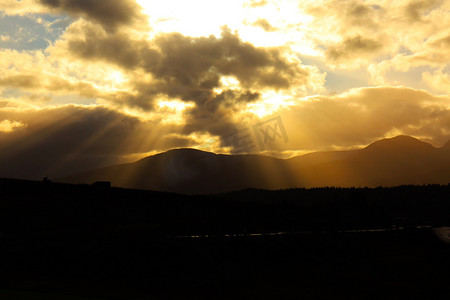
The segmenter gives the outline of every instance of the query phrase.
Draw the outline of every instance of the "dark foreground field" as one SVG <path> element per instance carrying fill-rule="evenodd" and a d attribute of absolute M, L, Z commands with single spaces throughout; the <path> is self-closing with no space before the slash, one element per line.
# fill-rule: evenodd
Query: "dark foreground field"
<path fill-rule="evenodd" d="M 85 186 L 73 186 L 31 182 L 1 181 L 0 299 L 337 299 L 447 299 L 450 292 L 450 245 L 439 240 L 430 229 L 416 226 L 444 226 L 448 216 L 448 186 L 412 187 L 395 190 L 307 190 L 264 193 L 260 191 L 248 191 L 238 194 L 200 197 Z M 413 196 L 410 205 L 398 206 L 408 194 Z M 252 235 L 252 233 L 287 232 L 279 235 Z M 332 198 L 334 213 L 323 203 Z M 385 231 L 352 232 L 359 230 L 375 230 L 389 229 Z M 392 194 L 402 198 L 397 203 Z M 393 225 L 405 229 L 391 230 Z M 310 205 L 315 198 L 319 205 Z M 392 199 L 387 205 L 383 199 Z M 421 200 L 422 195 L 428 195 L 427 199 Z"/>
<path fill-rule="evenodd" d="M 447 299 L 450 292 L 450 271 L 449 245 L 440 242 L 427 230 L 407 232 L 334 234 L 320 234 L 274 237 L 191 239 L 154 239 L 98 236 L 84 237 L 44 237 L 2 242 L 2 289 L 0 295 L 22 295 L 24 299 L 281 299 L 337 299 L 405 299 L 409 298 L 430 299 Z"/>

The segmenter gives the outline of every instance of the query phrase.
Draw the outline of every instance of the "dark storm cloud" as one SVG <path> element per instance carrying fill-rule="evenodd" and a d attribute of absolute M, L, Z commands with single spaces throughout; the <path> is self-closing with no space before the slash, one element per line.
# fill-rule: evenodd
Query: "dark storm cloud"
<path fill-rule="evenodd" d="M 193 102 L 197 105 L 185 112 L 186 127 L 184 133 L 188 134 L 197 131 L 206 131 L 215 135 L 227 134 L 235 128 L 235 121 L 231 121 L 233 114 L 245 104 L 260 99 L 259 89 L 283 90 L 294 87 L 299 88 L 307 86 L 311 78 L 310 69 L 296 61 L 291 61 L 286 58 L 282 47 L 267 48 L 257 47 L 240 39 L 238 35 L 224 28 L 220 37 L 194 37 L 184 36 L 178 33 L 160 34 L 152 40 L 136 40 L 121 32 L 109 33 L 91 24 L 84 24 L 77 28 L 72 28 L 66 37 L 65 47 L 71 54 L 79 59 L 94 61 L 102 60 L 120 67 L 132 77 L 131 84 L 135 92 L 134 94 L 118 93 L 106 99 L 124 106 L 135 106 L 145 110 L 154 110 L 154 101 L 161 96 Z M 231 76 L 239 81 L 239 88 L 229 89 L 223 87 L 220 79 L 224 76 Z M 141 75 L 133 76 L 142 73 L 151 75 L 151 79 L 143 79 Z M 216 89 L 225 89 L 219 93 Z"/>
<path fill-rule="evenodd" d="M 223 137 L 238 129 L 241 125 L 236 123 L 233 118 L 235 114 L 239 113 L 240 103 L 247 103 L 255 101 L 260 97 L 260 93 L 254 93 L 247 91 L 242 92 L 233 90 L 225 90 L 205 102 L 201 105 L 188 110 L 185 115 L 186 119 L 186 125 L 183 132 L 184 134 L 188 134 L 199 131 L 206 131 L 213 135 L 215 135 Z"/>
<path fill-rule="evenodd" d="M 83 24 L 81 28 L 72 29 L 71 33 L 76 35 L 80 34 L 82 36 L 67 40 L 67 47 L 71 54 L 83 59 L 94 61 L 101 61 L 110 62 L 127 69 L 132 69 L 140 67 L 145 68 L 151 62 L 156 63 L 159 59 L 160 54 L 157 50 L 152 48 L 150 44 L 147 40 L 135 40 L 130 38 L 129 34 L 122 32 L 109 33 L 92 24 Z"/>
<path fill-rule="evenodd" d="M 237 102 L 241 103 L 252 102 L 258 100 L 260 96 L 260 93 L 256 92 L 245 91 L 243 92 L 228 89 L 228 90 L 223 91 L 219 94 L 217 95 L 215 99 L 216 101 L 221 103 L 225 103 L 226 106 L 232 106 Z"/>
<path fill-rule="evenodd" d="M 92 20 L 101 24 L 107 31 L 115 30 L 118 26 L 125 25 L 132 25 L 141 22 L 146 22 L 140 11 L 141 7 L 134 1 L 130 0 L 113 0 L 115 1 L 107 0 L 38 0 L 41 4 L 56 10 L 59 10 L 77 16 L 81 16 Z"/>
<path fill-rule="evenodd" d="M 242 41 L 239 37 L 225 28 L 220 39 L 213 36 L 193 38 L 176 33 L 162 34 L 151 41 L 143 40 L 135 40 L 122 33 L 108 34 L 91 26 L 82 29 L 86 34 L 81 38 L 68 39 L 67 46 L 69 51 L 79 58 L 96 61 L 101 60 L 111 62 L 129 71 L 140 69 L 152 75 L 154 79 L 146 89 L 150 92 L 150 96 L 161 93 L 173 97 L 180 97 L 181 99 L 201 103 L 213 97 L 213 89 L 220 86 L 220 76 L 233 76 L 240 82 L 242 89 L 251 89 L 270 88 L 276 90 L 290 88 L 295 84 L 300 87 L 308 84 L 310 77 L 309 70 L 297 62 L 290 62 L 284 57 L 282 48 L 261 48 Z"/>
<path fill-rule="evenodd" d="M 383 48 L 383 45 L 378 41 L 367 38 L 362 37 L 358 35 L 351 38 L 347 38 L 339 44 L 328 48 L 326 52 L 327 59 L 334 61 L 346 60 L 355 56 L 363 56 L 365 55 L 370 56 L 376 53 Z"/>
<path fill-rule="evenodd" d="M 181 134 L 188 135 L 194 132 L 208 133 L 214 135 L 227 135 L 238 127 L 235 116 L 244 110 L 248 103 L 258 101 L 263 90 L 268 89 L 278 91 L 294 88 L 299 90 L 311 87 L 317 79 L 310 66 L 305 66 L 293 56 L 287 59 L 286 52 L 290 49 L 283 47 L 257 47 L 240 39 L 239 35 L 224 26 L 221 36 L 197 37 L 185 36 L 179 33 L 161 33 L 149 39 L 130 34 L 124 30 L 112 30 L 121 25 L 133 24 L 139 17 L 139 9 L 128 1 L 121 1 L 107 8 L 114 13 L 101 13 L 106 1 L 93 1 L 39 0 L 50 7 L 83 16 L 87 20 L 79 20 L 70 26 L 60 40 L 50 47 L 48 51 L 54 55 L 94 63 L 102 62 L 120 67 L 125 76 L 129 79 L 127 91 L 98 91 L 94 98 L 104 100 L 116 109 L 130 108 L 147 111 L 158 111 L 157 99 L 178 99 L 196 104 L 184 111 L 183 118 L 186 125 Z M 223 85 L 221 80 L 226 75 L 238 81 L 238 86 L 228 87 Z M 268 31 L 275 30 L 267 21 L 260 19 L 257 25 Z M 257 6 L 266 5 L 266 0 L 252 3 Z M 123 16 L 122 11 L 131 12 L 129 17 Z"/>

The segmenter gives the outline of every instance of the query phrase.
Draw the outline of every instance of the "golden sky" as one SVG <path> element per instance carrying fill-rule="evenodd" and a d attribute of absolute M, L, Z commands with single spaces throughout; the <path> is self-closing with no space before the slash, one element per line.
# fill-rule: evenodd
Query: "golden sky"
<path fill-rule="evenodd" d="M 378 139 L 404 134 L 413 136 L 439 147 L 450 138 L 450 1 L 429 0 L 369 1 L 307 1 L 167 0 L 163 1 L 127 0 L 0 0 L 0 164 L 4 170 L 16 171 L 14 161 L 30 162 L 30 169 L 45 167 L 48 174 L 63 174 L 66 168 L 79 169 L 132 160 L 177 147 L 190 147 L 221 153 L 255 151 L 238 147 L 225 139 L 232 134 L 254 128 L 255 124 L 276 117 L 281 118 L 289 140 L 255 152 L 284 157 L 319 150 L 349 149 L 365 145 Z"/>

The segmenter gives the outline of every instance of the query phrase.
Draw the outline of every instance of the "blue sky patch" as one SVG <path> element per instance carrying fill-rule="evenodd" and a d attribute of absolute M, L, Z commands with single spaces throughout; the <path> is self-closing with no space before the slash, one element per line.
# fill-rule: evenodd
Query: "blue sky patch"
<path fill-rule="evenodd" d="M 21 16 L 10 16 L 0 12 L 0 48 L 18 50 L 33 50 L 44 49 L 60 37 L 67 27 L 73 21 L 70 17 L 63 15 L 56 16 L 47 14 L 32 14 Z"/>

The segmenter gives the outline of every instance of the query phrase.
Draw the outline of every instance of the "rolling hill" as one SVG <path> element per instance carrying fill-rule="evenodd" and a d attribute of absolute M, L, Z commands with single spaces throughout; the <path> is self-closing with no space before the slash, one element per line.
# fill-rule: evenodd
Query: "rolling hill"
<path fill-rule="evenodd" d="M 408 136 L 398 136 L 394 138 L 379 140 L 359 150 L 318 152 L 287 159 L 281 159 L 260 155 L 223 155 L 191 149 L 175 149 L 145 158 L 133 163 L 111 166 L 77 174 L 58 180 L 69 183 L 91 183 L 97 181 L 109 181 L 115 186 L 192 194 L 197 193 L 216 193 L 243 189 L 247 188 L 278 189 L 297 187 L 312 187 L 335 186 L 345 187 L 358 186 L 393 186 L 405 184 L 446 184 L 450 182 L 450 141 L 440 148 L 436 148 L 429 144 Z"/>

